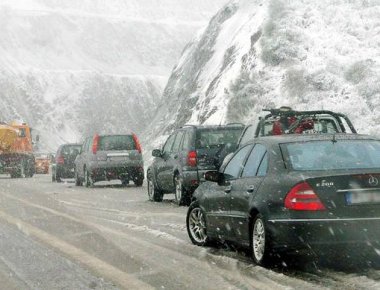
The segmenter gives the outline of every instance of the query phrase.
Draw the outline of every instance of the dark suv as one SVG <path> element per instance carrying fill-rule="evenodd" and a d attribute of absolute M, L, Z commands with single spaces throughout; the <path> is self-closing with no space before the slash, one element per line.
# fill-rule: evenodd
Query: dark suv
<path fill-rule="evenodd" d="M 210 170 L 218 169 L 225 155 L 229 153 L 228 147 L 235 148 L 239 137 L 244 127 L 242 124 L 230 124 L 221 126 L 197 126 L 191 125 L 185 126 L 177 130 L 169 136 L 162 149 L 157 149 L 153 150 L 152 154 L 155 158 L 152 164 L 148 169 L 147 173 L 148 183 L 148 195 L 150 200 L 155 201 L 162 201 L 164 193 L 175 193 L 176 201 L 178 205 L 187 205 L 190 203 L 192 194 L 203 179 L 203 173 Z"/>
<path fill-rule="evenodd" d="M 123 185 L 127 185 L 132 180 L 136 186 L 142 186 L 144 178 L 144 174 L 142 152 L 141 146 L 135 133 L 126 135 L 97 135 L 86 139 L 81 149 L 81 152 L 75 160 L 75 175 L 76 185 L 79 186 L 84 182 L 85 186 L 89 187 L 98 181 L 108 181 L 117 179 L 121 180 Z"/>
<path fill-rule="evenodd" d="M 52 182 L 61 182 L 61 178 L 74 178 L 74 170 L 75 166 L 74 163 L 75 159 L 79 153 L 82 145 L 80 144 L 62 144 L 58 149 L 55 156 L 55 160 L 53 160 L 52 169 Z"/>

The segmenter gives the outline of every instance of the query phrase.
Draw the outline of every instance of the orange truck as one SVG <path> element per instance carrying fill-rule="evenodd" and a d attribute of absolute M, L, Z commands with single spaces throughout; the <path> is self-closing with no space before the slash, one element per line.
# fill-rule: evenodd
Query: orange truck
<path fill-rule="evenodd" d="M 0 174 L 10 174 L 12 178 L 27 177 L 32 177 L 35 172 L 35 158 L 33 154 L 33 144 L 31 131 L 33 130 L 25 123 L 20 124 L 14 123 L 10 124 L 0 123 Z"/>

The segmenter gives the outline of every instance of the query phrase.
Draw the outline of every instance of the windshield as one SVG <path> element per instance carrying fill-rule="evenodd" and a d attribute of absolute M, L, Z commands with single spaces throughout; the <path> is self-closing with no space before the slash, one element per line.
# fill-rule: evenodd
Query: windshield
<path fill-rule="evenodd" d="M 243 128 L 239 128 L 235 129 L 231 128 L 225 129 L 214 129 L 202 130 L 198 130 L 196 140 L 196 149 L 201 149 L 208 148 L 219 147 L 225 144 L 237 144 L 239 138 Z"/>
<path fill-rule="evenodd" d="M 380 142 L 371 140 L 357 140 L 353 141 L 345 140 L 339 140 L 335 142 L 329 141 L 313 141 L 298 143 L 282 144 L 288 155 L 288 159 L 291 165 L 294 170 L 323 170 L 346 169 L 367 169 L 380 168 Z"/>
<path fill-rule="evenodd" d="M 133 139 L 132 135 L 118 135 L 116 136 L 101 136 L 99 142 L 99 150 L 107 151 L 120 150 L 132 150 L 136 149 L 135 143 Z"/>

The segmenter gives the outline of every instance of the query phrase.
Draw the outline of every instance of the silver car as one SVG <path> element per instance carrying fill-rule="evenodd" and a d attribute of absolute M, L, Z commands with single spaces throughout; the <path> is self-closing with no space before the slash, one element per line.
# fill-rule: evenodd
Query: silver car
<path fill-rule="evenodd" d="M 142 153 L 141 147 L 136 134 L 128 134 L 126 135 L 96 135 L 85 140 L 80 152 L 75 161 L 75 182 L 77 186 L 85 185 L 87 187 L 91 187 L 96 181 L 108 181 L 117 179 L 121 180 L 123 185 L 127 185 L 132 180 L 136 186 L 142 186 L 144 178 L 144 171 Z"/>

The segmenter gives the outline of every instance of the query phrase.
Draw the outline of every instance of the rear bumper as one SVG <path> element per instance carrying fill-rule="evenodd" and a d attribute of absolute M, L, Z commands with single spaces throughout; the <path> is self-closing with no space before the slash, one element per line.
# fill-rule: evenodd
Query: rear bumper
<path fill-rule="evenodd" d="M 56 175 L 62 178 L 74 178 L 75 176 L 75 172 L 74 165 L 56 165 Z"/>
<path fill-rule="evenodd" d="M 116 179 L 125 180 L 132 180 L 134 181 L 139 180 L 143 180 L 144 178 L 144 171 L 143 166 L 134 166 L 110 167 L 106 167 L 92 168 L 90 172 L 92 177 L 94 181 L 112 180 Z"/>
<path fill-rule="evenodd" d="M 204 177 L 204 173 L 210 170 L 190 170 L 188 171 L 183 171 L 182 173 L 183 181 L 183 185 L 186 189 L 187 190 L 191 192 L 194 192 L 197 187 L 203 182 L 205 181 Z"/>
<path fill-rule="evenodd" d="M 380 244 L 380 216 L 379 218 L 333 219 L 322 219 L 294 220 L 296 219 L 288 220 L 268 220 L 268 230 L 273 242 L 273 246 L 278 249 L 285 249 L 319 248 L 325 248 L 329 246 L 358 245 Z"/>

